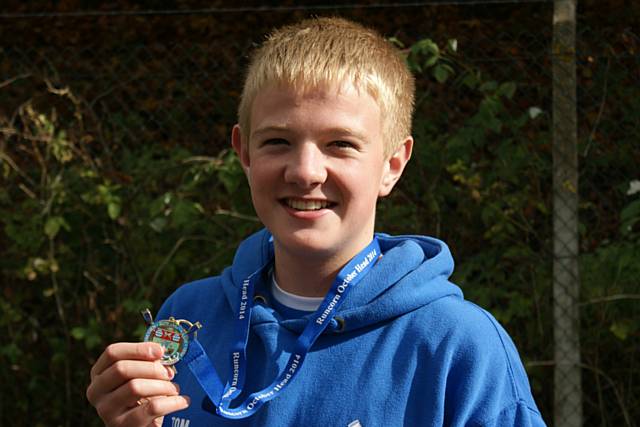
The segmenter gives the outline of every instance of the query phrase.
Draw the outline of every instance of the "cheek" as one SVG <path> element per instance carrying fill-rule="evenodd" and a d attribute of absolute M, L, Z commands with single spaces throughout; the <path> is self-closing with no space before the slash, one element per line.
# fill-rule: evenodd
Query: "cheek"
<path fill-rule="evenodd" d="M 270 168 L 268 164 L 256 162 L 253 162 L 251 166 L 246 169 L 248 180 L 252 188 L 263 187 L 268 187 L 265 184 L 266 181 L 272 181 L 274 176 L 274 171 Z"/>
<path fill-rule="evenodd" d="M 343 176 L 341 187 L 345 196 L 349 198 L 352 203 L 362 209 L 368 209 L 375 206 L 378 195 L 380 178 L 376 174 L 366 173 L 366 169 L 361 166 L 350 169 L 356 172 L 347 176 Z"/>
<path fill-rule="evenodd" d="M 253 162 L 248 173 L 248 178 L 253 204 L 256 210 L 261 210 L 270 209 L 269 207 L 278 193 L 280 186 L 279 172 L 269 162 L 263 163 Z"/>

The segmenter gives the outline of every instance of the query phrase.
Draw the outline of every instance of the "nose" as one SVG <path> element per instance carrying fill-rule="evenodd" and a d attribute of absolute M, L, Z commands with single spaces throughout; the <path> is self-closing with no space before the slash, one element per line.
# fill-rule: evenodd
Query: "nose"
<path fill-rule="evenodd" d="M 296 150 L 293 151 L 287 164 L 284 177 L 286 182 L 295 184 L 303 188 L 310 188 L 322 183 L 326 180 L 327 175 L 326 166 L 324 163 L 324 156 L 319 147 L 312 143 L 303 143 L 298 146 Z"/>

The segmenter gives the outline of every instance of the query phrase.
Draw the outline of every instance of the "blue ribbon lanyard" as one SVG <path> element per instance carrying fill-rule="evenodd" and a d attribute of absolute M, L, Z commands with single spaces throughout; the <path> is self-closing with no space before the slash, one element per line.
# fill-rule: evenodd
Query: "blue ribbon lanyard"
<path fill-rule="evenodd" d="M 231 419 L 238 419 L 250 417 L 265 403 L 275 398 L 293 379 L 299 371 L 311 347 L 326 328 L 351 289 L 367 274 L 380 255 L 380 248 L 378 240 L 375 236 L 370 244 L 354 257 L 338 274 L 325 298 L 297 340 L 283 372 L 268 386 L 260 391 L 253 393 L 237 408 L 230 408 L 231 402 L 241 394 L 246 379 L 247 363 L 246 349 L 249 335 L 251 314 L 256 283 L 260 278 L 266 268 L 270 266 L 271 260 L 243 281 L 238 302 L 235 337 L 230 354 L 231 369 L 228 382 L 224 387 L 212 363 L 197 339 L 192 342 L 184 359 L 191 371 L 216 407 L 216 411 L 220 416 Z"/>

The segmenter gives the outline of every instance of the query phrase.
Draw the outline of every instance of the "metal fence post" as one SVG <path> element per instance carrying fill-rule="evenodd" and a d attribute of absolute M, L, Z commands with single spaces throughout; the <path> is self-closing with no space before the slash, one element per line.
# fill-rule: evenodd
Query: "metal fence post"
<path fill-rule="evenodd" d="M 565 427 L 582 427 L 582 413 L 579 322 L 579 284 L 578 259 L 579 244 L 578 227 L 578 176 L 576 90 L 576 25 L 575 16 L 577 0 L 555 0 L 553 22 L 553 197 L 553 243 L 554 351 L 555 368 L 554 375 L 554 425 Z"/>

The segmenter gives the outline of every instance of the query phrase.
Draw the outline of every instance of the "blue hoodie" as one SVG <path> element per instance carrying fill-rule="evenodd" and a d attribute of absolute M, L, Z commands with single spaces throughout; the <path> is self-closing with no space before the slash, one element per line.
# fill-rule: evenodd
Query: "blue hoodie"
<path fill-rule="evenodd" d="M 514 344 L 505 331 L 489 313 L 464 299 L 460 288 L 448 281 L 453 269 L 451 253 L 443 242 L 429 237 L 378 235 L 383 256 L 361 282 L 353 288 L 329 326 L 314 344 L 296 377 L 280 395 L 266 404 L 254 416 L 239 420 L 228 420 L 219 416 L 185 363 L 178 362 L 176 380 L 182 393 L 191 397 L 191 407 L 164 417 L 164 427 L 231 426 L 545 426 L 532 397 L 527 377 Z M 249 237 L 238 249 L 232 266 L 224 270 L 221 276 L 201 280 L 182 286 L 164 303 L 157 319 L 172 317 L 202 322 L 198 338 L 224 382 L 229 381 L 230 363 L 229 352 L 235 329 L 236 309 L 242 281 L 266 262 L 269 251 L 269 233 L 264 230 Z M 257 300 L 252 313 L 248 348 L 248 368 L 245 389 L 233 406 L 243 401 L 248 395 L 269 385 L 284 368 L 294 343 L 311 316 L 287 320 L 271 307 L 268 280 L 262 280 L 256 290 Z"/>

